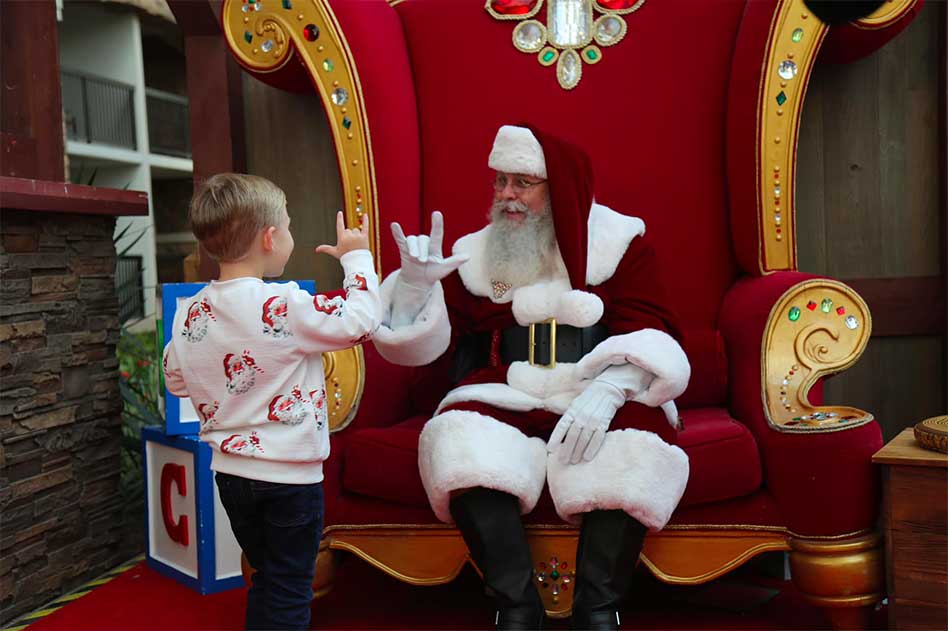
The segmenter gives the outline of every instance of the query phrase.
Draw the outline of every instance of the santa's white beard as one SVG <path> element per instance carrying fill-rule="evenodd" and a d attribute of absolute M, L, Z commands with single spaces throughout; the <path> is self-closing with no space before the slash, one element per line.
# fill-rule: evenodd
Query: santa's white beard
<path fill-rule="evenodd" d="M 541 214 L 532 213 L 523 202 L 496 200 L 491 207 L 491 227 L 486 244 L 487 268 L 491 280 L 508 283 L 515 287 L 526 286 L 553 272 L 558 251 L 551 209 L 549 201 Z M 513 221 L 505 214 L 509 211 L 523 213 L 523 220 Z"/>

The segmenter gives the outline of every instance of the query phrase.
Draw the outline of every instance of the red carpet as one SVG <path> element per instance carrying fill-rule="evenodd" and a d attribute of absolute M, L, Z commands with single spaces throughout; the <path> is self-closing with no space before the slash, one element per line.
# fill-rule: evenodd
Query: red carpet
<path fill-rule="evenodd" d="M 313 629 L 481 629 L 491 627 L 494 615 L 476 574 L 468 569 L 452 584 L 435 587 L 412 587 L 383 574 L 351 556 L 339 569 L 334 590 L 313 606 Z M 203 597 L 141 564 L 28 627 L 32 631 L 59 630 L 79 631 L 174 630 L 242 630 L 246 590 L 240 589 Z M 677 588 L 664 585 L 643 574 L 621 616 L 625 629 L 824 629 L 829 627 L 821 612 L 807 604 L 789 584 L 771 579 L 758 579 L 756 585 L 731 579 L 693 588 Z M 567 629 L 567 620 L 549 620 L 548 629 Z M 878 628 L 884 628 L 884 610 L 877 614 Z"/>

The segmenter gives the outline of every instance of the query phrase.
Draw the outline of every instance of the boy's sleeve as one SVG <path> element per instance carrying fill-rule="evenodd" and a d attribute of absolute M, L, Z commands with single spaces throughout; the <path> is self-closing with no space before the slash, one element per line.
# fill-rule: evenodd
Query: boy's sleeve
<path fill-rule="evenodd" d="M 189 396 L 185 382 L 182 375 L 182 370 L 175 351 L 174 339 L 165 346 L 163 357 L 163 368 L 165 384 L 169 392 L 178 397 L 185 397 Z"/>
<path fill-rule="evenodd" d="M 381 314 L 378 280 L 374 270 L 372 255 L 365 249 L 348 252 L 339 259 L 344 269 L 343 293 L 331 298 L 323 294 L 312 295 L 307 292 L 291 286 L 288 297 L 288 318 L 290 327 L 304 351 L 312 353 L 343 349 L 368 341 L 381 322 Z"/>

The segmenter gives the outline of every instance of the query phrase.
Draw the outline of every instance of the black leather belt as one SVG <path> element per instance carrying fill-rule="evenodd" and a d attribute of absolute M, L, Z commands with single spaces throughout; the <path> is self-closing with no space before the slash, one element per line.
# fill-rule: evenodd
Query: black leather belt
<path fill-rule="evenodd" d="M 547 321 L 526 326 L 510 327 L 502 332 L 500 348 L 501 359 L 506 365 L 515 361 L 527 361 L 532 365 L 552 368 L 559 362 L 575 363 L 608 337 L 608 328 L 603 324 L 580 328 L 568 325 L 557 325 L 555 318 Z"/>
<path fill-rule="evenodd" d="M 558 362 L 577 362 L 608 337 L 608 328 L 603 324 L 580 328 L 567 325 L 557 325 L 555 319 L 527 326 L 513 326 L 501 331 L 500 344 L 500 360 L 504 365 L 519 361 L 526 361 L 533 365 L 551 368 Z M 459 338 L 451 371 L 451 380 L 457 383 L 472 371 L 489 365 L 492 334 L 485 332 Z"/>

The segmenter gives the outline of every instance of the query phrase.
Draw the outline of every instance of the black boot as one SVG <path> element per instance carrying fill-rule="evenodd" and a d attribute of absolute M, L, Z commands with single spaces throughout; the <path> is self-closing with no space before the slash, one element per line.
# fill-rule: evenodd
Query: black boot
<path fill-rule="evenodd" d="M 618 608 L 621 600 L 629 589 L 634 569 L 638 560 L 647 528 L 621 510 L 597 510 L 584 514 L 577 551 L 576 581 L 571 621 L 571 630 L 615 630 L 619 628 Z"/>
<path fill-rule="evenodd" d="M 483 574 L 485 583 L 494 593 L 499 609 L 496 620 L 496 628 L 507 630 L 536 630 L 541 628 L 545 611 L 533 581 L 533 564 L 520 515 L 518 500 L 510 494 L 486 488 L 475 488 L 451 499 L 450 511 L 468 547 L 471 557 Z"/>

